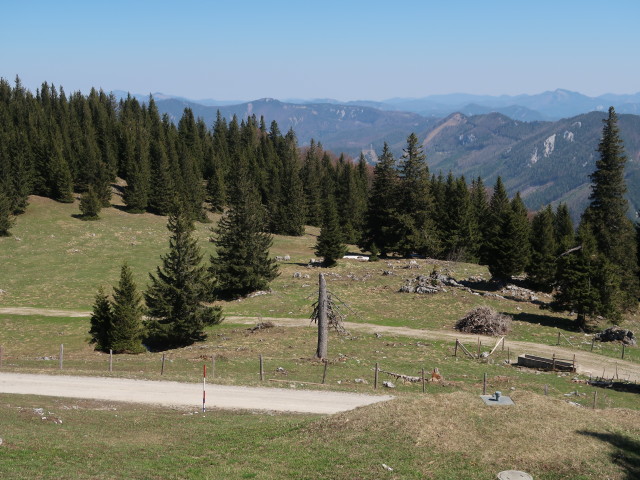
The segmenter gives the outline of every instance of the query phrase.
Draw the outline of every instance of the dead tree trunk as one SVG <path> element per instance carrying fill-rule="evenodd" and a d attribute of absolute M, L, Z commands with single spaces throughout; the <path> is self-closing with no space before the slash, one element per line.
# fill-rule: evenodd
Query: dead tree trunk
<path fill-rule="evenodd" d="M 327 358 L 328 338 L 328 320 L 327 311 L 328 303 L 327 299 L 326 282 L 323 274 L 319 273 L 319 286 L 318 309 L 318 340 L 317 345 L 316 358 L 323 360 Z"/>

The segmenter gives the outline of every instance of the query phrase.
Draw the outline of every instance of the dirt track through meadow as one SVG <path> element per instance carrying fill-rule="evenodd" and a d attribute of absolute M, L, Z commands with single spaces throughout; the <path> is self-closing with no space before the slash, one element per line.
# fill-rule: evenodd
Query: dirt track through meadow
<path fill-rule="evenodd" d="M 506 339 L 505 343 L 509 348 L 514 360 L 518 355 L 526 353 L 551 358 L 554 353 L 559 358 L 572 359 L 575 354 L 579 373 L 596 377 L 613 378 L 617 374 L 619 379 L 640 382 L 640 364 L 583 351 L 564 348 L 560 346 L 554 346 Z M 401 327 L 384 326 L 364 323 L 345 322 L 344 326 L 347 330 L 368 333 L 376 333 L 403 336 L 428 340 L 441 340 L 455 342 L 455 339 L 475 345 L 478 339 L 478 335 L 470 335 L 452 331 L 416 329 Z M 71 311 L 20 307 L 0 308 L 0 314 L 82 317 L 90 317 L 90 312 Z M 260 317 L 262 321 L 271 321 L 278 326 L 297 327 L 309 326 L 309 320 L 296 318 L 280 318 Z M 226 316 L 226 321 L 243 324 L 254 324 L 261 320 L 257 317 Z M 483 345 L 494 345 L 497 339 L 490 337 L 480 336 Z"/>

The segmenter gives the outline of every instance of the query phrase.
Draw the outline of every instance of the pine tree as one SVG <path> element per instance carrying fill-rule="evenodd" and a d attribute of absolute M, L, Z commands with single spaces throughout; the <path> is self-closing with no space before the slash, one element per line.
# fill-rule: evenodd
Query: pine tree
<path fill-rule="evenodd" d="M 201 265 L 202 255 L 196 240 L 192 235 L 194 229 L 193 222 L 182 206 L 177 201 L 169 217 L 167 227 L 171 233 L 169 243 L 170 251 L 161 257 L 162 266 L 157 267 L 156 275 L 150 274 L 151 284 L 144 295 L 150 319 L 147 323 L 149 344 L 156 348 L 169 348 L 189 345 L 205 338 L 204 327 L 220 323 L 222 319 L 220 307 L 208 306 L 203 303 L 210 299 L 212 281 L 205 267 Z"/>
<path fill-rule="evenodd" d="M 264 290 L 278 274 L 278 269 L 274 259 L 269 258 L 269 249 L 272 244 L 272 236 L 264 232 L 266 225 L 265 212 L 256 189 L 250 182 L 244 172 L 238 172 L 233 191 L 230 197 L 230 206 L 218 223 L 213 240 L 216 245 L 217 256 L 212 256 L 209 271 L 216 280 L 215 292 L 219 297 L 232 298 L 242 296 L 257 290 Z"/>
<path fill-rule="evenodd" d="M 89 333 L 91 337 L 90 343 L 96 344 L 95 349 L 101 351 L 108 352 L 111 347 L 111 337 L 113 314 L 111 303 L 108 297 L 104 292 L 104 288 L 100 287 L 96 296 L 90 321 L 91 327 Z"/>
<path fill-rule="evenodd" d="M 82 220 L 96 220 L 99 218 L 99 214 L 102 208 L 102 204 L 101 201 L 92 185 L 89 185 L 87 191 L 81 196 L 80 203 L 79 207 L 82 215 Z"/>
<path fill-rule="evenodd" d="M 554 215 L 550 205 L 548 207 L 538 212 L 534 217 L 531 224 L 530 245 L 531 243 L 531 258 L 526 270 L 529 281 L 534 288 L 546 292 L 551 292 L 555 281 L 557 248 L 554 232 Z"/>
<path fill-rule="evenodd" d="M 9 231 L 12 227 L 14 225 L 15 221 L 12 215 L 11 206 L 11 202 L 8 196 L 4 192 L 2 187 L 0 184 L 0 237 L 11 236 Z"/>
<path fill-rule="evenodd" d="M 143 333 L 144 334 L 142 321 L 144 310 L 142 304 L 142 298 L 133 279 L 133 275 L 129 266 L 125 262 L 121 268 L 121 272 L 119 284 L 114 290 L 112 309 L 110 338 L 111 342 L 110 348 L 116 353 L 140 353 L 145 350 L 142 344 Z"/>
<path fill-rule="evenodd" d="M 342 258 L 346 252 L 346 247 L 343 242 L 343 235 L 339 223 L 335 203 L 332 198 L 328 197 L 325 201 L 324 221 L 314 249 L 316 255 L 323 257 L 323 266 L 328 267 L 332 267 L 336 265 L 338 260 Z"/>

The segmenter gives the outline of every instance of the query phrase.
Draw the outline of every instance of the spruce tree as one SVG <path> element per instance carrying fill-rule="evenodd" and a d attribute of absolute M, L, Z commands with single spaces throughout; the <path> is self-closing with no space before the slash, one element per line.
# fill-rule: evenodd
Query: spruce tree
<path fill-rule="evenodd" d="M 343 235 L 339 223 L 334 200 L 329 196 L 325 201 L 324 221 L 314 249 L 314 253 L 319 256 L 323 257 L 323 266 L 328 267 L 332 267 L 336 265 L 338 260 L 342 258 L 346 252 L 346 247 L 343 241 Z"/>
<path fill-rule="evenodd" d="M 412 133 L 407 139 L 407 145 L 404 151 L 400 167 L 400 196 L 402 202 L 399 209 L 404 218 L 400 217 L 403 232 L 400 250 L 405 255 L 415 252 L 427 255 L 436 255 L 439 249 L 438 238 L 433 219 L 433 199 L 430 189 L 430 177 L 425 155 L 416 135 Z"/>
<path fill-rule="evenodd" d="M 140 353 L 145 350 L 142 344 L 142 339 L 144 334 L 142 321 L 144 311 L 142 303 L 142 298 L 133 279 L 133 275 L 129 266 L 125 262 L 121 268 L 120 280 L 118 286 L 114 288 L 112 308 L 110 340 L 111 344 L 110 348 L 116 353 Z"/>
<path fill-rule="evenodd" d="M 367 206 L 363 236 L 357 245 L 362 249 L 370 252 L 374 244 L 377 251 L 383 256 L 396 251 L 399 241 L 398 232 L 395 228 L 399 205 L 399 182 L 396 167 L 396 161 L 386 141 L 377 164 L 375 164 L 373 182 Z"/>
<path fill-rule="evenodd" d="M 619 279 L 620 299 L 616 309 L 628 309 L 637 306 L 638 295 L 640 291 L 638 280 L 638 265 L 636 253 L 635 231 L 632 223 L 627 216 L 629 207 L 625 194 L 627 190 L 624 175 L 624 169 L 627 160 L 617 124 L 617 116 L 613 107 L 610 107 L 608 116 L 604 121 L 602 137 L 597 150 L 601 156 L 596 163 L 596 170 L 589 176 L 592 182 L 591 203 L 584 213 L 581 222 L 589 224 L 592 231 L 596 233 L 597 250 L 614 266 Z"/>
<path fill-rule="evenodd" d="M 554 217 L 554 236 L 557 249 L 556 254 L 559 255 L 574 247 L 575 245 L 575 235 L 573 223 L 567 206 L 565 203 L 561 203 L 557 208 Z"/>
<path fill-rule="evenodd" d="M 87 191 L 82 194 L 79 207 L 81 212 L 81 218 L 84 220 L 96 220 L 99 218 L 99 214 L 102 208 L 102 203 L 100 199 L 93 186 L 94 185 L 89 185 Z"/>
<path fill-rule="evenodd" d="M 278 269 L 274 259 L 269 258 L 269 250 L 272 244 L 272 237 L 265 232 L 266 223 L 265 212 L 256 189 L 249 181 L 245 172 L 238 172 L 230 199 L 230 205 L 214 230 L 215 236 L 212 240 L 216 245 L 217 255 L 211 257 L 209 271 L 216 280 L 215 292 L 217 296 L 227 298 L 236 298 L 258 290 L 264 290 L 278 274 Z"/>
<path fill-rule="evenodd" d="M 91 337 L 90 343 L 95 344 L 95 349 L 99 351 L 108 352 L 111 348 L 111 338 L 113 314 L 111 303 L 108 296 L 105 294 L 104 290 L 101 286 L 96 295 L 90 320 L 90 328 L 89 333 Z"/>
<path fill-rule="evenodd" d="M 162 265 L 157 267 L 156 275 L 150 274 L 151 285 L 144 294 L 149 318 L 147 322 L 148 334 L 148 343 L 155 348 L 169 348 L 189 345 L 205 338 L 204 327 L 222 322 L 221 307 L 204 305 L 210 299 L 212 281 L 205 267 L 201 265 L 202 257 L 197 241 L 192 234 L 194 226 L 189 213 L 176 201 L 169 217 L 167 227 L 171 233 L 168 253 L 161 257 Z"/>
<path fill-rule="evenodd" d="M 11 236 L 9 231 L 12 227 L 14 225 L 15 221 L 12 215 L 11 202 L 9 197 L 5 194 L 4 190 L 0 184 L 0 237 Z"/>
<path fill-rule="evenodd" d="M 554 309 L 572 311 L 577 314 L 577 327 L 582 330 L 591 330 L 595 325 L 594 320 L 596 316 L 602 316 L 616 322 L 620 319 L 621 312 L 618 307 L 620 300 L 619 280 L 617 276 L 615 266 L 603 255 L 597 251 L 597 241 L 591 226 L 583 221 L 578 231 L 579 248 L 565 253 L 560 256 L 557 263 L 556 286 L 553 304 Z"/>
<path fill-rule="evenodd" d="M 538 212 L 534 217 L 531 224 L 530 245 L 531 243 L 531 258 L 526 270 L 529 283 L 535 288 L 541 291 L 547 292 L 551 292 L 555 281 L 557 248 L 554 232 L 554 215 L 550 205 L 548 207 Z"/>

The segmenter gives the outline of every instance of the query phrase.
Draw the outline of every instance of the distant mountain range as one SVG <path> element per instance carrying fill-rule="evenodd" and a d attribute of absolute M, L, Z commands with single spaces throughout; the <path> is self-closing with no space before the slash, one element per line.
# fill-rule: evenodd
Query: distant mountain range
<path fill-rule="evenodd" d="M 197 102 L 182 98 L 153 94 L 159 110 L 177 122 L 187 106 L 209 125 L 213 124 L 218 110 L 228 120 L 235 115 L 241 120 L 252 114 L 264 118 L 268 126 L 272 120 L 278 121 L 281 132 L 293 127 L 301 145 L 306 145 L 313 138 L 335 153 L 343 152 L 356 158 L 362 151 L 370 163 L 375 163 L 385 141 L 399 157 L 409 134 L 413 131 L 422 139 L 431 171 L 464 175 L 469 179 L 481 176 L 489 187 L 500 174 L 510 194 L 520 191 L 528 207 L 535 210 L 549 203 L 568 202 L 576 220 L 589 201 L 589 175 L 594 171 L 603 119 L 609 106 L 614 105 L 620 117 L 619 125 L 629 160 L 626 173 L 632 212 L 640 210 L 640 115 L 640 93 L 631 95 L 604 95 L 593 98 L 563 89 L 535 95 L 501 96 L 496 97 L 461 94 L 432 96 L 419 99 L 393 99 L 382 102 L 360 101 L 341 103 L 330 99 L 281 101 L 273 99 L 262 99 L 250 102 L 232 104 L 210 100 Z M 134 95 L 141 101 L 148 102 L 148 96 Z M 117 96 L 124 96 L 125 92 L 113 92 Z"/>

